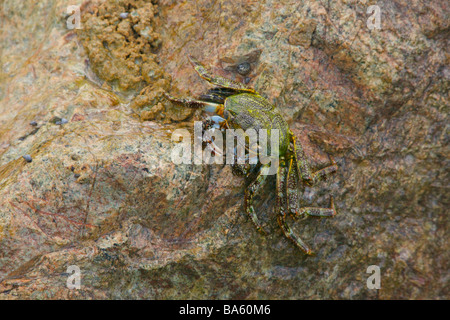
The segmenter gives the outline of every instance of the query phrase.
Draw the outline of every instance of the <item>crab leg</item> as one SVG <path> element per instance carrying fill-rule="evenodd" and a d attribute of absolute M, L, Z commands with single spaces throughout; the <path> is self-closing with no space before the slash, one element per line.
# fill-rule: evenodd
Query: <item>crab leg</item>
<path fill-rule="evenodd" d="M 201 78 L 213 84 L 221 87 L 228 88 L 236 90 L 254 93 L 255 92 L 252 88 L 247 88 L 244 84 L 222 77 L 213 75 L 196 59 L 190 55 L 188 57 L 190 61 L 194 68 Z"/>
<path fill-rule="evenodd" d="M 331 208 L 307 207 L 299 207 L 298 186 L 298 176 L 297 167 L 293 163 L 293 159 L 291 159 L 289 167 L 287 185 L 286 191 L 288 200 L 288 211 L 296 217 L 303 215 L 315 216 L 320 217 L 333 217 L 336 213 L 333 198 L 331 198 Z M 328 167 L 322 170 L 330 168 Z"/>
<path fill-rule="evenodd" d="M 245 192 L 245 210 L 250 217 L 255 226 L 256 226 L 257 230 L 265 234 L 265 232 L 262 227 L 262 225 L 253 207 L 253 198 L 256 193 L 260 190 L 261 186 L 263 186 L 265 181 L 267 177 L 267 173 L 270 169 L 270 165 L 264 165 L 261 169 L 259 174 L 255 180 L 249 186 Z"/>
<path fill-rule="evenodd" d="M 331 198 L 331 208 L 305 207 L 301 208 L 299 207 L 298 186 L 298 171 L 297 166 L 293 163 L 295 159 L 291 159 L 287 176 L 287 182 L 286 186 L 284 182 L 279 184 L 279 187 L 285 188 L 287 196 L 287 204 L 288 210 L 293 216 L 297 217 L 303 215 L 315 216 L 320 217 L 333 217 L 336 213 L 333 198 Z M 288 229 L 284 232 L 287 233 L 287 237 L 294 241 L 300 248 L 308 254 L 311 254 L 311 250 L 297 237 Z M 282 223 L 284 222 L 285 218 L 280 221 L 279 219 L 279 224 L 283 227 Z M 288 228 L 287 224 L 283 224 Z"/>
<path fill-rule="evenodd" d="M 280 226 L 285 236 L 292 241 L 298 247 L 308 255 L 312 255 L 313 254 L 311 250 L 299 237 L 294 234 L 286 222 L 286 210 L 285 212 L 286 204 L 286 198 L 285 194 L 286 186 L 286 168 L 284 167 L 284 163 L 280 163 L 277 172 L 277 198 L 276 196 L 277 204 L 277 208 L 278 214 L 277 219 Z"/>
<path fill-rule="evenodd" d="M 279 224 L 285 236 L 289 239 L 294 242 L 294 244 L 298 247 L 304 252 L 309 255 L 313 255 L 314 253 L 299 237 L 295 235 L 287 224 L 285 220 L 285 216 L 279 215 L 277 218 Z"/>
<path fill-rule="evenodd" d="M 288 206 L 290 213 L 297 217 L 303 215 L 315 216 L 320 217 L 332 217 L 336 215 L 333 198 L 331 196 L 331 208 L 305 207 L 299 208 L 298 203 L 298 193 L 297 176 L 298 178 L 297 166 L 293 164 L 293 159 L 291 159 L 288 175 L 288 184 L 287 188 L 288 202 Z M 337 166 L 333 160 L 334 164 L 316 172 L 312 176 L 312 182 L 317 182 L 319 178 L 323 178 L 327 174 L 337 171 Z"/>
<path fill-rule="evenodd" d="M 247 164 L 238 164 L 236 163 L 232 165 L 232 170 L 235 175 L 248 177 L 252 171 L 252 167 Z"/>
<path fill-rule="evenodd" d="M 170 101 L 173 103 L 189 108 L 201 108 L 206 111 L 209 112 L 214 112 L 218 114 L 219 116 L 223 116 L 223 112 L 224 106 L 221 104 L 198 100 L 187 98 L 176 98 L 172 96 L 167 93 L 165 93 L 165 97 Z"/>
<path fill-rule="evenodd" d="M 330 204 L 330 208 L 309 207 L 303 207 L 299 209 L 296 213 L 296 216 L 306 215 L 320 217 L 333 217 L 337 214 L 335 209 L 333 196 L 332 198 L 331 196 Z"/>
<path fill-rule="evenodd" d="M 291 158 L 287 175 L 287 182 L 286 189 L 288 212 L 295 215 L 299 208 L 299 201 L 298 190 L 299 186 L 298 183 L 298 179 L 299 179 L 297 166 L 293 163 L 295 162 Z"/>
<path fill-rule="evenodd" d="M 295 152 L 294 153 L 295 161 L 297 164 L 297 169 L 300 174 L 301 178 L 310 185 L 313 185 L 320 181 L 325 179 L 329 175 L 337 171 L 337 165 L 334 159 L 331 160 L 332 164 L 320 170 L 314 172 L 313 173 L 311 169 L 305 153 L 301 145 L 296 143 L 296 138 L 291 131 L 291 140 L 293 144 Z"/>
<path fill-rule="evenodd" d="M 338 167 L 334 159 L 331 159 L 331 165 L 312 173 L 312 182 L 311 184 L 313 185 L 320 181 L 325 180 L 327 176 L 333 173 L 337 172 Z"/>
<path fill-rule="evenodd" d="M 293 133 L 291 131 L 291 140 L 293 144 L 294 150 L 294 156 L 296 160 L 297 168 L 298 171 L 302 179 L 303 180 L 308 182 L 312 180 L 310 166 L 301 144 L 296 145 L 296 139 Z"/>

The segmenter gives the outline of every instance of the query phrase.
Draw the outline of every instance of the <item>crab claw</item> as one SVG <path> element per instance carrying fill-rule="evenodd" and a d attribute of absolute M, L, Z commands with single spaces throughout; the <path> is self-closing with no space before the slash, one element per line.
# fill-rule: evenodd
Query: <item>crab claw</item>
<path fill-rule="evenodd" d="M 165 91 L 164 95 L 167 99 L 173 103 L 189 108 L 199 108 L 205 110 L 206 112 L 210 112 L 218 114 L 219 116 L 223 115 L 224 108 L 223 105 L 218 104 L 210 102 L 192 99 L 184 98 L 177 98 L 172 96 L 166 92 Z"/>
<path fill-rule="evenodd" d="M 215 115 L 211 117 L 211 120 L 218 124 L 220 124 L 225 121 L 227 120 L 222 117 L 217 115 Z"/>

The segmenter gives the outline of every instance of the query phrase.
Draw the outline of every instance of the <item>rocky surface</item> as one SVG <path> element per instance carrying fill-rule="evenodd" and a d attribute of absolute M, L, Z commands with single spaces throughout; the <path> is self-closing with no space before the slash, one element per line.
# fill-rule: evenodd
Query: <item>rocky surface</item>
<path fill-rule="evenodd" d="M 450 74 L 448 57 L 449 11 L 446 1 L 419 2 L 383 1 L 173 1 L 119 1 L 77 3 L 81 5 L 82 29 L 69 31 L 66 26 L 68 1 L 42 1 L 36 3 L 5 1 L 2 10 L 0 97 L 0 299 L 55 299 L 67 298 L 204 299 L 449 299 L 448 181 L 448 89 Z M 339 214 L 332 219 L 302 219 L 290 222 L 297 233 L 316 250 L 316 256 L 305 256 L 284 237 L 276 222 L 273 178 L 256 199 L 256 207 L 270 235 L 259 234 L 243 211 L 244 179 L 234 176 L 228 166 L 176 165 L 171 161 L 171 134 L 178 128 L 189 128 L 202 115 L 170 105 L 163 97 L 164 91 L 181 96 L 196 96 L 208 88 L 187 62 L 190 53 L 221 75 L 248 83 L 281 109 L 314 165 L 322 168 L 332 155 L 339 164 L 339 172 L 325 183 L 303 190 L 303 204 L 327 206 L 332 194 Z M 367 266 L 378 265 L 381 269 L 381 290 L 371 290 L 366 287 Z M 381 29 L 367 28 L 367 8 L 376 3 L 381 9 Z M 67 289 L 68 266 L 77 265 L 82 273 L 80 290 Z M 248 61 L 249 71 L 243 73 L 237 66 Z"/>

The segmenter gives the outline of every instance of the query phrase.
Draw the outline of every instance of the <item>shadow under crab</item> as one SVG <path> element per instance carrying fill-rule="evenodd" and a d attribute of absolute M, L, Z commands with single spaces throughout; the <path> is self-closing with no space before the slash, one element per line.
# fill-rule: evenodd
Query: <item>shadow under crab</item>
<path fill-rule="evenodd" d="M 219 124 L 222 128 L 247 130 L 252 129 L 256 130 L 265 129 L 270 140 L 272 130 L 277 129 L 279 133 L 278 165 L 276 175 L 277 220 L 285 236 L 291 240 L 303 251 L 309 255 L 313 254 L 312 250 L 294 233 L 286 222 L 287 212 L 295 218 L 304 215 L 320 217 L 332 217 L 337 215 L 332 197 L 330 208 L 310 207 L 301 207 L 299 203 L 299 191 L 300 183 L 311 185 L 325 179 L 328 175 L 337 171 L 337 163 L 331 159 L 331 165 L 314 172 L 311 169 L 301 145 L 296 143 L 296 139 L 286 122 L 277 108 L 260 95 L 253 89 L 241 83 L 222 77 L 212 75 L 201 63 L 191 56 L 188 56 L 198 75 L 215 86 L 197 99 L 185 98 L 176 98 L 166 94 L 167 98 L 174 103 L 190 108 L 202 108 L 206 111 L 214 112 L 225 120 Z M 266 181 L 271 165 L 258 163 L 254 166 L 249 166 L 233 164 L 233 172 L 245 175 L 248 179 L 256 172 L 256 177 L 250 184 L 245 192 L 245 210 L 255 225 L 258 231 L 264 233 L 261 222 L 256 213 L 253 206 L 253 197 L 259 191 Z"/>

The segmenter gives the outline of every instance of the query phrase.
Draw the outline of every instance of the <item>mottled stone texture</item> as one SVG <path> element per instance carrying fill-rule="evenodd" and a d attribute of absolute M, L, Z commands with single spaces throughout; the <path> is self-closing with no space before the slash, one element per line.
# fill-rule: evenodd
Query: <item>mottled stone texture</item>
<path fill-rule="evenodd" d="M 94 1 L 82 4 L 83 30 L 66 30 L 67 8 L 73 1 L 6 2 L 2 5 L 0 97 L 0 299 L 128 298 L 143 299 L 193 298 L 210 299 L 449 299 L 449 195 L 448 191 L 449 35 L 449 9 L 447 1 L 226 1 L 110 1 L 108 5 Z M 302 219 L 290 222 L 297 233 L 317 251 L 316 256 L 307 257 L 283 236 L 274 218 L 275 184 L 272 178 L 254 202 L 269 235 L 259 234 L 243 211 L 244 179 L 234 176 L 228 166 L 175 165 L 171 161 L 171 133 L 177 128 L 192 128 L 192 123 L 202 116 L 172 107 L 163 97 L 163 92 L 192 97 L 209 88 L 188 64 L 187 55 L 192 54 L 218 74 L 247 82 L 281 110 L 315 166 L 325 166 L 331 154 L 340 165 L 337 175 L 315 187 L 302 190 L 303 205 L 328 206 L 330 194 L 335 198 L 338 215 L 332 219 Z M 381 269 L 381 290 L 368 290 L 366 267 L 377 264 Z M 67 267 L 75 264 L 82 270 L 81 290 L 67 289 Z M 375 4 L 381 8 L 381 29 L 370 30 L 366 24 L 368 6 Z M 247 75 L 239 74 L 234 64 L 247 61 L 252 68 Z M 70 120 L 64 125 L 55 124 L 61 117 Z M 33 161 L 28 163 L 22 156 L 29 154 Z M 119 16 L 125 11 L 130 13 L 125 19 Z"/>

